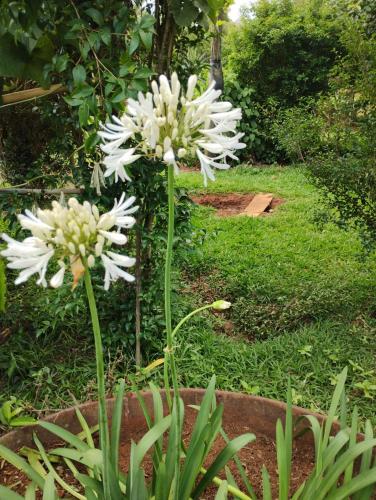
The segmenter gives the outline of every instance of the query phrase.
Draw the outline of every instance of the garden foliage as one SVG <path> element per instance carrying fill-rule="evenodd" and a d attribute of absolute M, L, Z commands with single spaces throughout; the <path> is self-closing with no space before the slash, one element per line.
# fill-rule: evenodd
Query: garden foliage
<path fill-rule="evenodd" d="M 280 110 L 289 108 L 297 104 L 304 98 L 316 97 L 328 89 L 329 79 L 329 72 L 343 50 L 340 40 L 340 24 L 333 10 L 326 0 L 310 0 L 303 2 L 272 0 L 264 0 L 255 4 L 252 14 L 242 19 L 239 25 L 230 26 L 225 37 L 224 54 L 226 77 L 226 91 L 238 95 L 236 104 L 241 106 L 244 111 L 246 123 L 252 126 L 256 114 L 257 134 L 260 139 L 253 144 L 251 155 L 254 159 L 269 163 L 283 158 L 283 153 L 276 148 L 277 142 L 271 133 L 273 124 Z M 246 92 L 251 95 L 252 105 L 244 98 Z"/>

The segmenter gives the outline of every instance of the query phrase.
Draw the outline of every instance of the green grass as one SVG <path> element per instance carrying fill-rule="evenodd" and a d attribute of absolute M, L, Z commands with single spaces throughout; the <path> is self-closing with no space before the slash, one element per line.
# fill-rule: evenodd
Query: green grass
<path fill-rule="evenodd" d="M 271 192 L 286 200 L 271 216 L 254 219 L 244 217 L 218 218 L 210 208 L 198 207 L 193 215 L 198 238 L 204 234 L 204 243 L 180 265 L 181 292 L 175 299 L 175 322 L 194 306 L 215 298 L 229 299 L 233 304 L 231 310 L 222 315 L 205 313 L 188 324 L 180 332 L 177 353 L 181 384 L 188 386 L 206 386 L 212 373 L 216 373 L 219 388 L 238 391 L 253 392 L 266 397 L 285 399 L 288 377 L 291 376 L 295 403 L 318 410 L 325 410 L 331 398 L 335 377 L 345 365 L 350 365 L 348 385 L 350 402 L 358 404 L 361 414 L 376 420 L 374 408 L 376 392 L 371 390 L 368 399 L 365 394 L 368 385 L 376 384 L 376 323 L 373 317 L 376 306 L 374 291 L 376 280 L 376 257 L 362 258 L 357 234 L 345 232 L 330 224 L 320 230 L 312 221 L 319 202 L 318 194 L 305 178 L 303 172 L 293 167 L 258 169 L 241 167 L 217 174 L 217 181 L 204 190 L 201 175 L 197 173 L 181 174 L 177 183 L 191 192 Z M 0 349 L 1 386 L 0 399 L 14 395 L 36 409 L 56 409 L 72 404 L 72 395 L 81 402 L 95 395 L 95 364 L 91 338 L 62 324 L 62 335 L 44 333 L 36 339 L 34 324 L 30 331 L 15 333 Z M 113 387 L 118 377 L 125 377 L 129 387 L 134 383 L 132 353 L 124 348 L 108 355 L 108 390 Z M 145 363 L 161 356 L 163 344 L 156 340 Z M 73 310 L 69 315 L 59 309 L 56 318 L 70 318 L 77 313 L 82 318 L 82 309 Z M 162 385 L 160 369 L 153 377 Z M 10 367 L 13 372 L 9 380 L 5 373 Z M 145 379 L 136 379 L 138 385 L 145 385 Z"/>
<path fill-rule="evenodd" d="M 375 337 L 375 322 L 372 318 L 376 309 L 375 289 L 376 277 L 376 256 L 366 259 L 362 256 L 359 241 L 355 233 L 345 232 L 330 223 L 321 230 L 313 223 L 315 212 L 320 207 L 318 194 L 305 178 L 304 172 L 294 167 L 259 169 L 241 167 L 217 174 L 217 181 L 204 190 L 200 173 L 189 173 L 179 176 L 179 185 L 196 192 L 270 192 L 286 201 L 271 216 L 254 219 L 244 217 L 218 218 L 212 208 L 198 207 L 194 223 L 207 234 L 202 248 L 185 266 L 186 283 L 195 291 L 194 302 L 223 298 L 231 301 L 233 306 L 226 319 L 231 321 L 233 328 L 231 336 L 226 335 L 223 325 L 210 322 L 182 338 L 180 365 L 184 374 L 183 383 L 191 385 L 204 385 L 210 374 L 217 372 L 219 387 L 232 390 L 254 390 L 265 397 L 284 398 L 288 375 L 292 377 L 296 403 L 317 409 L 325 409 L 330 397 L 335 375 L 351 362 L 356 364 L 354 369 L 350 367 L 349 386 L 351 399 L 359 405 L 363 414 L 375 418 L 373 399 L 364 397 L 364 389 L 354 386 L 366 379 L 366 384 L 376 384 Z M 371 392 L 369 396 L 376 397 L 376 391 Z"/>

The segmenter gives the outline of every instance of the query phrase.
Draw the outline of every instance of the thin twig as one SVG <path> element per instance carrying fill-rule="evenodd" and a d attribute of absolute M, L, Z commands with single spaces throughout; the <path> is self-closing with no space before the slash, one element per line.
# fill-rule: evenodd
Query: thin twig
<path fill-rule="evenodd" d="M 13 193 L 18 194 L 39 194 L 54 195 L 62 193 L 65 194 L 83 194 L 83 188 L 64 188 L 60 189 L 26 188 L 0 188 L 0 195 L 5 194 Z"/>

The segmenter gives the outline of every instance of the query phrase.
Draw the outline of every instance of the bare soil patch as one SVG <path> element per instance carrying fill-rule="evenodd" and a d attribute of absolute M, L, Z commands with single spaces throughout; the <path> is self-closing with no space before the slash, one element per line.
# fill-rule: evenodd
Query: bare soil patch
<path fill-rule="evenodd" d="M 192 195 L 191 199 L 194 203 L 205 206 L 208 206 L 216 209 L 216 215 L 220 217 L 229 217 L 243 214 L 246 208 L 251 202 L 255 196 L 255 193 L 218 193 L 216 194 Z M 284 199 L 275 197 L 266 211 L 260 216 L 264 216 L 272 214 L 276 207 L 277 207 L 285 201 Z"/>
<path fill-rule="evenodd" d="M 239 457 L 256 492 L 258 498 L 262 498 L 262 488 L 261 469 L 264 464 L 267 468 L 271 478 L 273 498 L 278 498 L 278 477 L 276 457 L 276 445 L 274 440 L 262 434 L 256 435 L 257 439 L 246 447 L 239 453 Z M 314 461 L 313 450 L 311 446 L 305 442 L 298 440 L 294 443 L 293 452 L 292 482 L 291 491 L 295 491 L 300 484 L 305 481 L 313 467 Z M 9 486 L 13 485 L 15 491 L 21 494 L 25 491 L 28 480 L 25 476 L 12 466 L 4 462 L 0 464 L 0 484 Z M 225 422 L 224 428 L 230 439 L 242 434 L 255 431 L 249 426 L 241 425 L 237 422 Z M 188 444 L 197 413 L 198 412 L 186 406 L 186 413 L 184 435 L 185 444 Z M 129 467 L 130 440 L 121 444 L 120 455 L 120 467 L 123 472 L 127 472 Z M 216 441 L 205 465 L 209 466 L 225 445 L 223 439 L 219 437 Z M 56 467 L 60 475 L 70 484 L 79 487 L 68 468 L 62 463 Z M 149 454 L 144 461 L 145 477 L 151 481 L 152 473 L 152 462 Z M 200 498 L 207 500 L 211 500 L 215 498 L 217 488 L 213 485 Z M 235 464 L 231 462 L 230 469 L 239 485 L 242 483 Z M 144 434 L 143 429 L 133 433 L 131 438 L 138 442 Z M 63 497 L 63 491 L 59 489 L 59 496 Z"/>

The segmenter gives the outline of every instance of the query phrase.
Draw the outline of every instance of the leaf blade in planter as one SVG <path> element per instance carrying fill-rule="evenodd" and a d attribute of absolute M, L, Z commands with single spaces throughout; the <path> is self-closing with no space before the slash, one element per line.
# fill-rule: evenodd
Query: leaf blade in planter
<path fill-rule="evenodd" d="M 0 485 L 0 500 L 24 500 L 24 497 L 13 491 L 9 488 L 6 487 L 2 485 Z"/>
<path fill-rule="evenodd" d="M 228 484 L 226 480 L 222 481 L 220 486 L 217 491 L 215 498 L 215 500 L 226 500 L 228 495 Z"/>
<path fill-rule="evenodd" d="M 262 475 L 263 495 L 263 500 L 272 500 L 271 486 L 270 481 L 270 477 L 268 472 L 265 466 L 263 466 L 262 471 Z"/>
<path fill-rule="evenodd" d="M 376 446 L 376 439 L 371 439 L 358 443 L 352 448 L 343 453 L 336 463 L 331 467 L 327 474 L 322 479 L 320 483 L 319 487 L 316 491 L 316 495 L 317 500 L 322 500 L 339 478 L 346 468 L 350 463 L 355 461 L 356 458 Z"/>
<path fill-rule="evenodd" d="M 34 441 L 36 444 L 43 460 L 49 472 L 46 477 L 46 482 L 48 477 L 53 477 L 52 481 L 54 485 L 54 481 L 55 479 L 59 485 L 66 491 L 71 495 L 79 500 L 85 500 L 85 497 L 63 480 L 54 469 L 42 444 L 35 434 L 34 437 Z"/>
<path fill-rule="evenodd" d="M 354 493 L 359 492 L 364 492 L 364 496 L 356 496 L 357 499 L 360 498 L 363 500 L 367 500 L 371 499 L 373 490 L 372 485 L 376 484 L 376 468 L 374 467 L 373 469 L 367 470 L 361 473 L 355 477 L 349 482 L 337 489 L 335 493 L 328 497 L 328 500 L 343 500 L 347 498 Z"/>
<path fill-rule="evenodd" d="M 121 424 L 123 408 L 123 403 L 125 387 L 125 383 L 124 379 L 121 379 L 117 392 L 114 408 L 112 416 L 111 432 L 110 441 L 110 451 L 111 461 L 115 469 L 115 473 L 118 477 L 118 470 L 120 439 L 121 428 Z"/>
<path fill-rule="evenodd" d="M 236 453 L 245 446 L 256 439 L 255 434 L 248 433 L 237 437 L 230 441 L 222 450 L 218 455 L 205 474 L 195 489 L 192 495 L 192 499 L 197 499 L 202 492 L 203 492 L 219 471 L 221 471 L 228 462 L 234 455 Z"/>
<path fill-rule="evenodd" d="M 22 458 L 16 453 L 7 448 L 0 444 L 0 456 L 9 463 L 15 467 L 19 470 L 25 473 L 29 479 L 35 483 L 39 488 L 43 490 L 45 482 L 45 480 L 29 465 L 27 461 Z"/>
<path fill-rule="evenodd" d="M 55 486 L 53 474 L 49 473 L 46 478 L 45 483 L 45 485 L 43 491 L 43 500 L 56 500 L 57 496 Z"/>
<path fill-rule="evenodd" d="M 39 425 L 62 439 L 76 448 L 81 451 L 86 451 L 90 448 L 88 444 L 72 433 L 55 424 L 51 423 L 52 422 L 40 421 Z"/>

